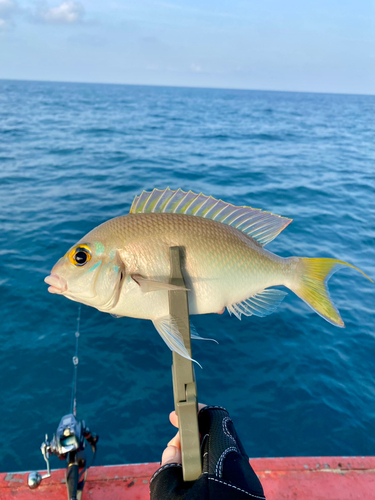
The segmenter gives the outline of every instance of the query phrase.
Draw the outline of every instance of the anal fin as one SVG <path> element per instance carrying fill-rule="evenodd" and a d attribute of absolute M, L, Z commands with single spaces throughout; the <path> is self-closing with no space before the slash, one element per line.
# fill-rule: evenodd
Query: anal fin
<path fill-rule="evenodd" d="M 288 293 L 275 289 L 266 289 L 258 293 L 239 303 L 235 303 L 227 307 L 228 312 L 235 315 L 239 319 L 241 319 L 241 314 L 248 316 L 255 315 L 261 317 L 263 317 L 273 313 L 287 294 Z"/>

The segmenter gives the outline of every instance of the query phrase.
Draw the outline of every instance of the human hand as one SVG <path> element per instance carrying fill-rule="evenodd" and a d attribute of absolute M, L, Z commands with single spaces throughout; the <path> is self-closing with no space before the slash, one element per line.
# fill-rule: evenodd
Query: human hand
<path fill-rule="evenodd" d="M 168 442 L 167 447 L 163 452 L 161 462 L 161 466 L 171 463 L 182 464 L 181 446 L 179 430 L 174 437 Z M 172 411 L 169 416 L 169 419 L 173 426 L 179 428 L 178 417 L 175 411 Z M 201 409 L 207 405 L 202 404 L 198 404 L 198 414 Z"/>
<path fill-rule="evenodd" d="M 202 474 L 194 483 L 184 483 L 182 474 L 181 457 L 181 449 L 179 433 L 170 441 L 163 453 L 161 466 L 150 480 L 151 500 L 185 500 L 206 499 L 225 500 L 229 498 L 235 500 L 264 499 L 263 489 L 259 480 L 250 465 L 249 460 L 238 437 L 228 413 L 223 407 L 199 405 L 198 421 L 201 439 L 201 447 L 203 470 Z M 173 411 L 170 415 L 170 422 L 178 428 L 178 417 Z"/>

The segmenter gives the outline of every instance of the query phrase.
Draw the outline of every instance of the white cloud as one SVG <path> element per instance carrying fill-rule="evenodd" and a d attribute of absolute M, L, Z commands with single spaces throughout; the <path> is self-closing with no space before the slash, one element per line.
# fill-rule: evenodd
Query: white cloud
<path fill-rule="evenodd" d="M 4 29 L 9 27 L 12 24 L 10 20 L 11 16 L 17 11 L 17 5 L 15 1 L 11 0 L 0 0 L 0 29 Z"/>
<path fill-rule="evenodd" d="M 191 72 L 192 71 L 198 73 L 202 72 L 202 69 L 200 65 L 194 63 L 190 65 Z"/>
<path fill-rule="evenodd" d="M 59 23 L 61 24 L 66 23 L 70 24 L 75 23 L 81 21 L 83 16 L 84 12 L 83 6 L 79 3 L 71 0 L 67 0 L 62 2 L 59 6 L 41 10 L 39 14 L 39 18 L 48 23 Z M 1 1 L 7 1 L 5 0 L 0 0 Z"/>
<path fill-rule="evenodd" d="M 0 17 L 3 19 L 9 17 L 12 13 L 16 11 L 17 7 L 16 3 L 14 1 L 10 0 L 0 0 Z"/>

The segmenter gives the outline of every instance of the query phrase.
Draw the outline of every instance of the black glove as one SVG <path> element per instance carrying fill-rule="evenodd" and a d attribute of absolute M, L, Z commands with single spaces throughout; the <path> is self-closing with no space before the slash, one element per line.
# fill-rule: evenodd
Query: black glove
<path fill-rule="evenodd" d="M 201 447 L 203 470 L 201 475 L 195 482 L 187 483 L 183 482 L 182 468 L 180 464 L 169 463 L 158 469 L 152 477 L 150 482 L 151 500 L 236 500 L 265 499 L 261 483 L 250 465 L 249 460 L 238 437 L 231 419 L 226 409 L 216 406 L 206 406 L 199 412 L 198 419 L 201 438 Z"/>

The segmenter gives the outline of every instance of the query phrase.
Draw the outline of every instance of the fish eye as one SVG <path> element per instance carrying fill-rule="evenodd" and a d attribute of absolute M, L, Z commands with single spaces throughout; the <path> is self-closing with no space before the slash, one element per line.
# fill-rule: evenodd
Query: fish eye
<path fill-rule="evenodd" d="M 69 257 L 70 262 L 74 265 L 79 267 L 83 266 L 88 262 L 91 260 L 91 253 L 88 247 L 86 245 L 84 246 L 80 246 L 76 247 L 70 252 Z"/>
<path fill-rule="evenodd" d="M 87 252 L 83 251 L 79 251 L 75 253 L 74 258 L 74 259 L 78 265 L 82 265 L 86 263 L 87 259 Z"/>

